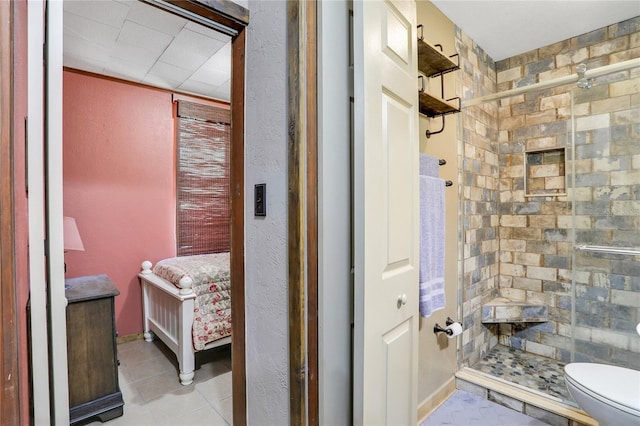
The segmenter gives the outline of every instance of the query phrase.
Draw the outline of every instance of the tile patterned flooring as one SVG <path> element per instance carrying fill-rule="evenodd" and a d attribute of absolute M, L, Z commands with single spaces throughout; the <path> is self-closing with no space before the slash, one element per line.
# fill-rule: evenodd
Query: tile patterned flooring
<path fill-rule="evenodd" d="M 107 423 L 111 426 L 180 425 L 232 425 L 231 378 L 231 354 L 229 346 L 215 349 L 199 355 L 200 369 L 196 370 L 194 383 L 184 387 L 178 382 L 176 357 L 159 340 L 149 344 L 141 339 L 117 346 L 120 361 L 119 374 L 119 383 L 125 402 L 124 415 Z M 573 405 L 564 385 L 562 364 L 553 360 L 498 345 L 472 368 L 547 393 Z M 541 426 L 545 423 L 480 397 L 458 389 L 454 394 L 430 415 L 420 426 L 449 425 L 472 426 Z M 89 424 L 93 426 L 102 425 L 98 420 Z"/>
<path fill-rule="evenodd" d="M 497 345 L 484 357 L 471 368 L 532 389 L 540 391 L 548 395 L 561 399 L 563 403 L 576 407 L 577 406 L 568 393 L 565 385 L 563 368 L 565 364 L 559 361 L 537 355 L 501 345 Z"/>
<path fill-rule="evenodd" d="M 433 426 L 442 425 L 465 426 L 543 426 L 548 424 L 511 409 L 490 401 L 482 397 L 461 390 L 457 390 L 425 420 L 419 426 Z"/>
<path fill-rule="evenodd" d="M 177 374 L 178 366 L 175 355 L 157 340 L 152 343 L 137 340 L 118 345 L 119 369 L 119 383 L 125 403 L 123 416 L 109 421 L 104 425 L 113 426 L 179 425 L 183 426 L 200 425 L 217 425 L 224 426 L 232 424 L 232 410 L 231 353 L 229 345 L 211 350 L 199 355 L 195 361 L 201 363 L 201 368 L 196 370 L 194 381 L 191 385 L 181 386 Z M 93 426 L 102 425 L 99 421 L 88 423 Z"/>

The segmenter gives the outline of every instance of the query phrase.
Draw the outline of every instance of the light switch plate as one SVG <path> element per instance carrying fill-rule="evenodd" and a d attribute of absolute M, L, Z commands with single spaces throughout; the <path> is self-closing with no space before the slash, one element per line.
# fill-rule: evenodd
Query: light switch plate
<path fill-rule="evenodd" d="M 266 216 L 266 182 L 261 184 L 256 184 L 254 191 L 254 216 Z"/>

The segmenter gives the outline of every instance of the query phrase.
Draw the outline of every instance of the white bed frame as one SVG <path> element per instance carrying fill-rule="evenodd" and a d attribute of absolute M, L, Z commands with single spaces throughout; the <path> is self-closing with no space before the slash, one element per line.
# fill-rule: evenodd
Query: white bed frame
<path fill-rule="evenodd" d="M 186 386 L 193 382 L 195 366 L 195 352 L 192 340 L 192 327 L 194 316 L 194 305 L 196 296 L 192 288 L 193 283 L 190 277 L 183 277 L 179 282 L 180 289 L 166 280 L 155 275 L 152 271 L 152 262 L 144 261 L 142 265 L 142 270 L 138 275 L 141 280 L 143 300 L 144 338 L 147 342 L 152 342 L 155 336 L 159 337 L 176 356 L 179 364 L 179 376 L 181 384 Z M 231 343 L 231 335 L 206 344 L 204 350 L 210 349 Z"/>

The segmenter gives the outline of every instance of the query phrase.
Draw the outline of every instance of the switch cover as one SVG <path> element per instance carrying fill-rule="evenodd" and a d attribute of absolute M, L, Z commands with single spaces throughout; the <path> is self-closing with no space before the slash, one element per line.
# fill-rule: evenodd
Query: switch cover
<path fill-rule="evenodd" d="M 254 192 L 254 212 L 255 216 L 266 216 L 266 182 L 261 184 L 256 184 Z"/>

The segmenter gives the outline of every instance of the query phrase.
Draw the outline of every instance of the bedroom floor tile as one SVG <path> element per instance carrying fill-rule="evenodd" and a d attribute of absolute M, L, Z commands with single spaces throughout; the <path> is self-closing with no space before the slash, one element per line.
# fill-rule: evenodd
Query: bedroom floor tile
<path fill-rule="evenodd" d="M 170 415 L 162 416 L 154 413 L 158 425 L 162 425 L 173 426 L 177 425 L 186 426 L 225 426 L 229 424 L 225 420 L 212 406 L 207 406 L 197 410 L 183 413 L 177 411 Z"/>
<path fill-rule="evenodd" d="M 197 363 L 201 367 L 195 371 L 194 383 L 188 386 L 183 386 L 179 383 L 177 362 L 174 354 L 170 352 L 162 342 L 156 341 L 150 343 L 143 340 L 138 340 L 118 345 L 119 371 L 119 383 L 125 404 L 123 416 L 105 423 L 112 426 L 181 425 L 187 426 L 208 425 L 219 425 L 223 426 L 232 424 L 231 381 L 231 351 L 227 348 L 214 349 L 198 356 Z M 92 426 L 103 425 L 98 421 L 87 423 Z"/>

